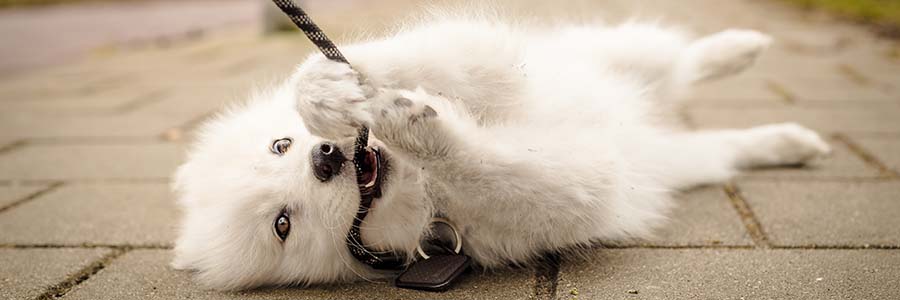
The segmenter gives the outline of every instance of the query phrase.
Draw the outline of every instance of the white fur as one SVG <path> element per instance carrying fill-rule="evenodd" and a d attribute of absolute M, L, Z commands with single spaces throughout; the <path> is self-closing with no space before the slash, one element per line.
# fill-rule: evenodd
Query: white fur
<path fill-rule="evenodd" d="M 803 163 L 830 150 L 814 132 L 794 124 L 769 125 L 743 130 L 685 132 L 667 127 L 662 119 L 674 109 L 675 96 L 694 83 L 737 73 L 749 65 L 769 42 L 769 37 L 753 31 L 727 31 L 694 41 L 677 31 L 652 25 L 627 24 L 616 27 L 587 25 L 523 31 L 501 23 L 468 18 L 442 18 L 412 27 L 386 39 L 362 43 L 343 48 L 354 69 L 313 54 L 288 81 L 206 124 L 186 163 L 176 172 L 175 187 L 185 214 L 176 248 L 175 267 L 196 270 L 199 281 L 212 288 L 231 290 L 267 285 L 312 284 L 378 277 L 351 257 L 343 242 L 360 200 L 351 163 L 345 163 L 341 175 L 324 184 L 312 176 L 309 159 L 314 144 L 332 140 L 349 157 L 357 125 L 371 127 L 371 144 L 382 147 L 392 166 L 381 199 L 377 199 L 362 227 L 363 240 L 372 247 L 412 253 L 421 238 L 429 232 L 428 221 L 434 214 L 448 218 L 462 230 L 465 252 L 485 268 L 529 262 L 544 252 L 590 245 L 597 242 L 646 237 L 665 220 L 672 190 L 726 180 L 741 168 Z M 292 232 L 282 244 L 272 232 L 272 223 L 284 207 L 291 211 Z M 285 156 L 271 154 L 268 145 L 281 137 L 291 137 L 295 141 Z M 400 97 L 410 99 L 411 106 L 401 105 Z"/>

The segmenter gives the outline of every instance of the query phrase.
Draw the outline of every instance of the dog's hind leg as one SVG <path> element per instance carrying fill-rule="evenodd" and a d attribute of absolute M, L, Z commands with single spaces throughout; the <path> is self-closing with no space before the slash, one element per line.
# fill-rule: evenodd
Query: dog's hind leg
<path fill-rule="evenodd" d="M 623 74 L 643 82 L 648 86 L 664 87 L 670 82 L 682 53 L 690 43 L 687 35 L 679 31 L 658 26 L 654 24 L 628 23 L 616 27 L 578 26 L 567 27 L 545 40 L 537 40 L 532 46 L 534 53 L 549 53 L 553 55 L 564 54 L 565 61 L 553 60 L 554 68 L 572 68 L 567 64 L 581 65 L 588 64 L 595 69 L 614 74 Z"/>
<path fill-rule="evenodd" d="M 640 144 L 633 144 L 635 149 L 625 149 L 626 154 L 636 166 L 648 174 L 655 174 L 655 178 L 671 188 L 686 188 L 697 185 L 724 181 L 734 175 L 739 169 L 743 169 L 802 164 L 817 157 L 830 153 L 830 146 L 813 131 L 793 123 L 783 123 L 760 126 L 741 130 L 712 130 L 669 134 L 641 141 Z"/>
<path fill-rule="evenodd" d="M 679 77 L 686 83 L 694 83 L 722 78 L 739 73 L 751 65 L 760 54 L 768 47 L 772 40 L 769 36 L 755 31 L 730 29 L 694 41 L 684 52 L 679 62 Z"/>
<path fill-rule="evenodd" d="M 750 30 L 727 30 L 692 41 L 684 34 L 679 31 L 654 25 L 629 23 L 613 28 L 586 27 L 581 26 L 564 29 L 550 42 L 555 43 L 553 47 L 570 58 L 574 57 L 579 61 L 593 63 L 599 68 L 622 74 L 627 74 L 644 82 L 653 89 L 658 96 L 665 98 L 694 83 L 721 78 L 736 74 L 750 66 L 771 42 L 771 38 L 764 34 Z M 538 44 L 537 49 L 543 49 Z"/>

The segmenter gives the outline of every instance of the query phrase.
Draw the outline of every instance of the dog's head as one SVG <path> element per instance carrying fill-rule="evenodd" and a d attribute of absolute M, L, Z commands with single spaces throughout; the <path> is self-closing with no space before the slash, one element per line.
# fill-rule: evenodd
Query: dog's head
<path fill-rule="evenodd" d="M 200 282 L 211 288 L 225 290 L 243 289 L 266 285 L 301 285 L 349 280 L 360 277 L 371 277 L 375 274 L 350 255 L 344 240 L 358 211 L 362 193 L 380 192 L 361 227 L 362 240 L 372 249 L 397 251 L 412 254 L 430 217 L 430 208 L 424 200 L 424 191 L 419 172 L 397 157 L 374 137 L 370 137 L 370 146 L 379 153 L 370 152 L 365 163 L 372 169 L 358 184 L 353 162 L 354 138 L 326 139 L 310 133 L 296 107 L 296 91 L 286 86 L 254 97 L 248 104 L 230 109 L 203 125 L 185 163 L 178 170 L 173 182 L 184 214 L 175 248 L 175 268 L 194 270 Z"/>

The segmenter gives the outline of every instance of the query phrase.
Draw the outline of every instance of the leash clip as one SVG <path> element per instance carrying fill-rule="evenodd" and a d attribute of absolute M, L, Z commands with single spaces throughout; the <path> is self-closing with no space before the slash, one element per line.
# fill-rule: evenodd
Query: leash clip
<path fill-rule="evenodd" d="M 452 250 L 454 254 L 460 254 L 462 247 L 462 240 L 461 235 L 455 225 L 445 218 L 437 217 L 433 217 L 430 224 L 443 224 L 447 226 L 452 232 L 454 236 L 455 244 Z M 426 260 L 432 257 L 425 252 L 420 243 L 416 250 L 420 257 Z"/>
<path fill-rule="evenodd" d="M 449 289 L 457 279 L 469 269 L 471 265 L 471 257 L 461 253 L 462 247 L 462 241 L 460 232 L 449 220 L 442 218 L 436 217 L 431 220 L 431 224 L 443 224 L 452 231 L 453 235 L 456 240 L 452 249 L 436 245 L 439 248 L 443 248 L 447 253 L 443 253 L 428 255 L 421 245 L 417 248 L 417 252 L 423 259 L 413 263 L 393 281 L 396 286 L 401 288 L 430 291 L 445 291 Z M 439 235 L 436 229 L 434 235 Z"/>

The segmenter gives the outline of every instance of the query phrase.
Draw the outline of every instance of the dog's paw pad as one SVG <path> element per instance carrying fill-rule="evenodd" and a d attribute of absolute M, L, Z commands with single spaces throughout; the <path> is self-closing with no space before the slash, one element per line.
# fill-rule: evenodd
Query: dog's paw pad
<path fill-rule="evenodd" d="M 411 115 L 409 119 L 411 123 L 415 123 L 419 121 L 430 119 L 437 117 L 438 113 L 431 106 L 425 105 L 421 110 L 421 112 L 415 113 Z"/>
<path fill-rule="evenodd" d="M 426 118 L 432 118 L 437 116 L 437 112 L 430 106 L 426 105 L 423 110 L 422 115 Z"/>
<path fill-rule="evenodd" d="M 413 102 L 409 99 L 404 97 L 401 97 L 394 100 L 394 104 L 401 107 L 409 107 L 413 106 Z"/>
<path fill-rule="evenodd" d="M 424 91 L 425 90 L 418 89 L 414 91 L 404 90 L 382 90 L 380 98 L 373 100 L 376 104 L 370 107 L 372 114 L 379 117 L 379 122 L 401 126 L 407 126 L 422 122 L 426 120 L 431 120 L 437 118 L 440 107 L 434 105 L 435 98 Z"/>

